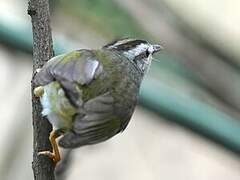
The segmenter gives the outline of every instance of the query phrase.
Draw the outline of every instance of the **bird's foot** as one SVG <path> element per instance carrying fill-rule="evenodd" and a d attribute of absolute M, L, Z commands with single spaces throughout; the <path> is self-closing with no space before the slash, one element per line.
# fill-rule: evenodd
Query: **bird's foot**
<path fill-rule="evenodd" d="M 35 90 L 33 92 L 36 97 L 41 97 L 43 95 L 44 91 L 44 87 L 43 86 L 39 86 L 33 89 Z"/>
<path fill-rule="evenodd" d="M 56 142 L 56 138 L 57 138 L 63 134 L 64 132 L 63 130 L 59 129 L 58 130 L 54 130 L 50 133 L 49 140 L 52 146 L 53 152 L 49 151 L 44 151 L 38 152 L 38 155 L 43 155 L 48 156 L 56 165 L 61 159 L 58 146 Z"/>
<path fill-rule="evenodd" d="M 58 155 L 52 152 L 48 151 L 42 151 L 37 153 L 39 154 L 37 155 L 41 155 L 48 156 L 51 160 L 52 158 L 52 161 L 56 164 L 61 160 L 60 155 Z"/>

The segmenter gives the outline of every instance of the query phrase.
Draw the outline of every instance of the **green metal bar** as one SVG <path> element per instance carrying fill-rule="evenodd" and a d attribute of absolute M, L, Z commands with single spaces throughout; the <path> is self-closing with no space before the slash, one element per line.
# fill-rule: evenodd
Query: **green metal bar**
<path fill-rule="evenodd" d="M 26 24 L 19 21 L 12 22 L 11 19 L 6 18 L 8 17 L 3 17 L 0 22 L 0 42 L 7 44 L 7 45 L 17 49 L 21 50 L 25 52 L 30 53 L 32 52 L 32 37 L 31 26 L 26 26 Z"/>
<path fill-rule="evenodd" d="M 177 122 L 181 123 L 183 122 L 188 125 L 195 130 L 213 138 L 222 144 L 228 147 L 232 150 L 236 152 L 240 152 L 240 121 L 234 119 L 226 114 L 203 102 L 199 100 L 192 98 L 188 95 L 178 91 L 150 77 L 144 81 L 141 88 L 140 97 L 140 101 L 142 105 L 148 107 L 148 108 L 173 119 Z"/>
<path fill-rule="evenodd" d="M 1 42 L 9 46 L 27 53 L 32 53 L 32 28 L 30 24 L 26 24 L 26 22 L 22 20 L 17 18 L 13 20 L 6 17 L 4 17 L 0 22 L 0 42 Z M 59 42 L 58 37 L 54 37 L 54 50 L 56 54 L 59 54 L 68 51 L 73 47 L 72 43 L 64 41 Z M 64 46 L 61 45 L 64 44 Z"/>

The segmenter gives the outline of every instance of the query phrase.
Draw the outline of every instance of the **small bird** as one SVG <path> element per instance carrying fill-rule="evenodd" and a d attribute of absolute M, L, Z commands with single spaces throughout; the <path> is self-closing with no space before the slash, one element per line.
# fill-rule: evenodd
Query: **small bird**
<path fill-rule="evenodd" d="M 47 62 L 36 74 L 34 80 L 36 87 L 34 91 L 35 96 L 40 97 L 40 101 L 42 106 L 42 115 L 46 117 L 53 126 L 53 130 L 50 134 L 49 139 L 52 145 L 53 151 L 44 151 L 37 153 L 40 155 L 45 155 L 49 157 L 56 163 L 61 160 L 56 139 L 61 136 L 58 144 L 62 147 L 67 148 L 76 148 L 81 146 L 99 143 L 104 141 L 123 131 L 127 127 L 135 108 L 138 97 L 140 85 L 150 66 L 153 54 L 163 49 L 161 45 L 157 44 L 151 44 L 147 41 L 138 39 L 124 38 L 112 42 L 104 46 L 100 49 L 94 50 L 83 49 L 74 51 L 54 57 Z"/>

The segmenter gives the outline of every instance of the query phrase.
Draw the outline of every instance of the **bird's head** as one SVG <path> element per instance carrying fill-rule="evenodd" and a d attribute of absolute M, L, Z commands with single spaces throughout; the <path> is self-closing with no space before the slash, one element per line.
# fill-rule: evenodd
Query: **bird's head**
<path fill-rule="evenodd" d="M 157 44 L 152 44 L 144 40 L 137 39 L 125 38 L 126 39 L 122 39 L 114 41 L 113 42 L 106 45 L 103 48 L 114 51 L 121 55 L 125 56 L 127 59 L 136 64 L 140 71 L 145 74 L 148 70 L 150 66 L 153 54 L 163 49 L 163 48 L 161 45 Z"/>

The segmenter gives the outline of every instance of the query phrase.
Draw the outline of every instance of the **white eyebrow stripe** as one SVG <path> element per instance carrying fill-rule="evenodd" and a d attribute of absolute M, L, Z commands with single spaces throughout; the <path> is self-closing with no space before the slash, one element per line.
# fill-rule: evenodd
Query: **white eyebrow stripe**
<path fill-rule="evenodd" d="M 154 51 L 154 47 L 151 45 L 148 49 L 148 51 L 152 54 Z"/>
<path fill-rule="evenodd" d="M 136 57 L 137 56 L 146 50 L 149 46 L 147 44 L 141 43 L 141 44 L 132 49 L 131 49 L 124 53 L 126 56 L 128 54 Z"/>

